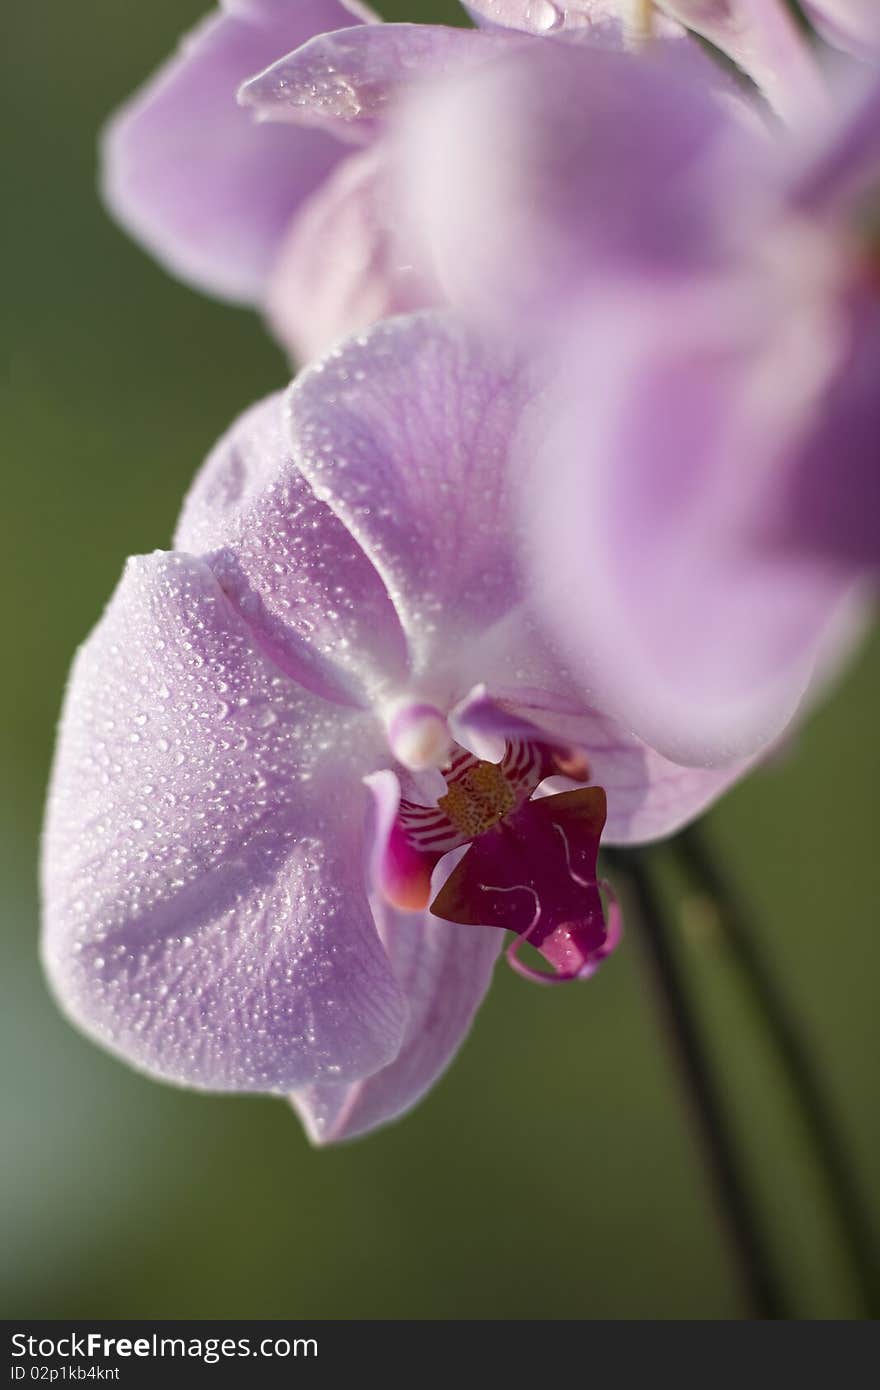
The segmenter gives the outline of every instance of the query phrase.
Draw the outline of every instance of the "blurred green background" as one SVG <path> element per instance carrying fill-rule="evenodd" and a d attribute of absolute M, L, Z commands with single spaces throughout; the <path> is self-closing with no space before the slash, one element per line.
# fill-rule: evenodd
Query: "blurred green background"
<path fill-rule="evenodd" d="M 6 1317 L 734 1318 L 740 1310 L 632 934 L 592 984 L 558 991 L 532 988 L 503 968 L 459 1061 L 427 1101 L 404 1122 L 348 1147 L 314 1152 L 282 1101 L 196 1096 L 148 1082 L 97 1050 L 62 1022 L 44 990 L 36 958 L 35 861 L 45 782 L 66 666 L 115 585 L 125 555 L 166 545 L 192 471 L 235 412 L 286 379 L 285 365 L 253 316 L 211 303 L 170 280 L 107 220 L 95 194 L 95 136 L 106 114 L 144 77 L 204 6 L 201 0 L 85 1 L 10 7 L 5 16 L 5 316 L 2 403 L 4 447 L 2 738 L 2 1156 L 1 1310 Z M 877 706 L 880 646 L 873 644 L 832 700 L 811 719 L 788 759 L 744 784 L 712 813 L 707 829 L 754 905 L 755 919 L 808 1031 L 865 1188 L 873 1187 L 880 1143 L 876 1094 Z M 849 1317 L 857 1309 L 825 1200 L 788 1101 L 716 943 L 682 932 L 683 951 L 728 1084 L 776 1250 L 802 1317 Z M 415 3 L 394 13 L 434 19 L 444 12 Z"/>

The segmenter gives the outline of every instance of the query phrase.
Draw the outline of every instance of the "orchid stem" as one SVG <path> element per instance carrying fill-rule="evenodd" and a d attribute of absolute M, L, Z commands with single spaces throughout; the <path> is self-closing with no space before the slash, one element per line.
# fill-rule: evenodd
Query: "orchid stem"
<path fill-rule="evenodd" d="M 750 994 L 785 1071 L 824 1178 L 867 1315 L 874 1319 L 880 1317 L 880 1258 L 874 1244 L 871 1221 L 865 1207 L 824 1088 L 814 1066 L 803 1032 L 780 988 L 772 970 L 749 929 L 745 906 L 713 857 L 700 830 L 691 826 L 671 842 L 692 881 L 711 901 L 728 950 L 749 987 Z"/>
<path fill-rule="evenodd" d="M 621 870 L 628 880 L 636 903 L 645 955 L 656 986 L 672 1047 L 678 1062 L 710 1178 L 727 1232 L 751 1318 L 784 1320 L 788 1315 L 781 1290 L 777 1284 L 759 1220 L 749 1194 L 715 1076 L 707 1057 L 667 926 L 648 866 L 649 854 L 644 850 L 606 851 L 607 860 Z"/>
<path fill-rule="evenodd" d="M 783 0 L 796 27 L 809 37 L 815 38 L 815 31 L 806 10 L 800 0 Z"/>

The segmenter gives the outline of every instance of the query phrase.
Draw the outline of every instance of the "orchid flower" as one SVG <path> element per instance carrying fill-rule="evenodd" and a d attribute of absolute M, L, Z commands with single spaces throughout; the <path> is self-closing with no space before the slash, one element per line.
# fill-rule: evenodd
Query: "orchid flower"
<path fill-rule="evenodd" d="M 531 343 L 548 385 L 545 429 L 534 433 L 521 498 L 537 599 L 580 678 L 631 728 L 672 759 L 706 766 L 745 756 L 777 739 L 819 677 L 826 677 L 847 644 L 864 589 L 880 559 L 878 440 L 880 436 L 880 299 L 877 292 L 876 210 L 880 187 L 880 85 L 856 86 L 827 127 L 811 135 L 773 132 L 742 120 L 707 83 L 682 79 L 682 56 L 665 49 L 635 57 L 585 46 L 547 45 L 468 78 L 450 79 L 414 102 L 402 137 L 404 180 L 445 296 L 491 335 Z M 559 563 L 547 568 L 543 556 L 565 536 Z"/>
<path fill-rule="evenodd" d="M 338 339 L 389 315 L 440 303 L 443 297 L 398 221 L 399 206 L 385 140 L 390 117 L 406 90 L 443 76 L 480 67 L 506 52 L 542 46 L 542 24 L 527 22 L 541 7 L 510 8 L 508 25 L 480 31 L 433 25 L 383 24 L 356 0 L 222 0 L 220 9 L 186 37 L 178 51 L 109 124 L 103 143 L 103 184 L 106 201 L 118 220 L 174 273 L 211 295 L 260 307 L 282 345 L 303 362 L 321 354 Z M 578 18 L 574 38 L 613 47 L 624 47 L 629 31 L 620 14 L 594 4 Z M 658 39 L 696 49 L 680 25 L 664 20 Z M 816 94 L 803 72 L 790 84 L 806 101 Z M 697 51 L 690 58 L 712 72 L 715 67 Z"/>
<path fill-rule="evenodd" d="M 495 52 L 505 36 L 435 26 L 385 25 L 358 0 L 221 0 L 219 9 L 182 40 L 179 50 L 112 119 L 103 139 L 103 189 L 106 202 L 121 224 L 172 272 L 213 296 L 261 308 L 282 344 L 303 361 L 321 354 L 336 340 L 381 318 L 438 302 L 437 291 L 395 238 L 382 139 L 389 96 L 412 80 L 452 68 L 466 68 Z M 359 84 L 334 80 L 334 59 L 345 69 L 359 63 Z M 267 121 L 265 93 L 272 90 L 281 98 L 282 113 Z M 309 101 L 299 102 L 295 88 L 300 81 L 309 92 Z"/>
<path fill-rule="evenodd" d="M 518 362 L 485 347 L 445 313 L 430 311 L 382 323 L 301 374 L 288 392 L 252 408 L 214 448 L 186 499 L 172 551 L 131 559 L 101 621 L 76 657 L 66 697 L 49 797 L 43 856 L 44 962 L 62 1009 L 88 1034 L 150 1075 L 201 1088 L 289 1094 L 316 1141 L 364 1132 L 409 1108 L 448 1065 L 487 987 L 505 928 L 513 932 L 514 962 L 525 974 L 537 973 L 519 953 L 526 943 L 538 949 L 556 979 L 586 978 L 613 947 L 620 929 L 613 908 L 605 918 L 595 864 L 600 834 L 622 845 L 664 836 L 698 814 L 741 772 L 675 766 L 593 703 L 589 682 L 572 679 L 555 641 L 531 606 L 514 507 L 520 438 L 534 404 L 534 386 Z"/>
<path fill-rule="evenodd" d="M 179 49 L 111 121 L 103 139 L 102 182 L 106 202 L 122 225 L 171 271 L 198 288 L 228 301 L 261 307 L 288 350 L 308 360 L 338 337 L 385 315 L 424 305 L 431 297 L 414 269 L 393 259 L 384 219 L 381 163 L 364 135 L 352 141 L 342 127 L 331 132 L 306 121 L 299 127 L 260 124 L 235 102 L 239 86 L 288 53 L 327 31 L 378 27 L 378 18 L 357 0 L 221 0 L 220 7 L 183 39 Z"/>

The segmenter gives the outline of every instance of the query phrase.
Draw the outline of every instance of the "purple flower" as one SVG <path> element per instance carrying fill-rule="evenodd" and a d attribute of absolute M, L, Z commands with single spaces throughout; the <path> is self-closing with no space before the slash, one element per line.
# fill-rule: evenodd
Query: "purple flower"
<path fill-rule="evenodd" d="M 284 52 L 323 31 L 353 24 L 353 10 L 335 0 L 241 0 L 225 4 L 182 40 L 179 50 L 115 117 L 104 136 L 104 193 L 119 219 L 172 270 L 210 292 L 240 302 L 259 300 L 291 218 L 334 169 L 343 151 L 322 133 L 258 129 L 234 104 L 238 85 Z"/>
<path fill-rule="evenodd" d="M 687 52 L 663 46 L 638 58 L 580 45 L 546 45 L 506 59 L 472 79 L 450 80 L 415 104 L 403 138 L 403 164 L 435 272 L 449 299 L 491 333 L 534 344 L 535 365 L 547 379 L 543 424 L 533 427 L 521 498 L 537 601 L 574 667 L 600 704 L 674 760 L 709 766 L 747 755 L 776 739 L 805 697 L 836 665 L 880 556 L 878 441 L 880 437 L 880 318 L 876 218 L 880 197 L 880 85 L 853 79 L 836 115 L 807 136 L 766 129 L 733 108 L 693 71 Z M 559 547 L 556 565 L 545 564 L 548 546 Z"/>
<path fill-rule="evenodd" d="M 103 143 L 105 198 L 120 222 L 172 271 L 210 294 L 260 307 L 282 344 L 303 361 L 324 352 L 335 340 L 389 315 L 440 303 L 442 296 L 399 219 L 399 198 L 388 156 L 386 129 L 404 91 L 439 77 L 494 62 L 503 53 L 536 47 L 515 5 L 510 10 L 511 27 L 481 32 L 433 25 L 383 24 L 353 0 L 229 0 L 184 40 L 180 50 L 112 120 Z M 592 11 L 580 22 L 576 38 L 620 48 L 627 32 L 617 16 Z M 791 84 L 806 101 L 816 93 L 803 75 Z M 680 26 L 665 23 L 666 38 L 683 38 Z"/>
<path fill-rule="evenodd" d="M 446 315 L 427 313 L 390 321 L 342 347 L 242 418 L 211 453 L 186 500 L 172 550 L 131 560 L 103 617 L 76 657 L 64 708 L 48 806 L 43 866 L 45 968 L 63 1009 L 91 1036 L 151 1075 L 202 1088 L 290 1093 L 313 1138 L 327 1140 L 365 1131 L 410 1107 L 448 1064 L 484 994 L 505 927 L 537 947 L 561 978 L 588 975 L 615 942 L 616 918 L 605 922 L 595 871 L 600 832 L 619 844 L 662 836 L 700 812 L 739 772 L 676 767 L 594 705 L 588 682 L 572 678 L 530 600 L 515 509 L 523 432 L 535 406 L 533 385 L 517 362 L 483 348 Z"/>
<path fill-rule="evenodd" d="M 391 96 L 414 77 L 467 66 L 496 50 L 504 37 L 428 26 L 384 25 L 356 0 L 223 0 L 219 9 L 183 40 L 180 49 L 110 123 L 103 142 L 104 198 L 120 222 L 174 273 L 212 295 L 262 308 L 282 343 L 303 360 L 323 352 L 332 342 L 383 317 L 437 302 L 437 293 L 396 239 L 382 135 Z M 334 77 L 337 63 L 348 77 Z"/>
<path fill-rule="evenodd" d="M 394 263 L 384 216 L 381 167 L 360 142 L 306 121 L 300 126 L 260 124 L 235 102 L 240 84 L 317 35 L 352 26 L 373 27 L 377 18 L 355 0 L 222 0 L 221 7 L 183 40 L 179 50 L 113 119 L 103 139 L 104 196 L 119 221 L 175 274 L 213 295 L 263 308 L 285 346 L 307 359 L 342 334 L 384 315 L 419 306 L 431 297 L 412 268 Z"/>

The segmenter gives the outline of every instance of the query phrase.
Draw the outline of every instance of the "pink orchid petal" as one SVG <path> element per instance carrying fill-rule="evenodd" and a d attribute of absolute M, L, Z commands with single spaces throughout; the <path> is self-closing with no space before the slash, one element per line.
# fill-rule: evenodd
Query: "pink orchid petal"
<path fill-rule="evenodd" d="M 672 81 L 675 62 L 547 42 L 534 57 L 518 57 L 429 95 L 413 115 L 409 168 L 438 275 L 458 306 L 491 327 L 535 344 L 551 380 L 544 406 L 546 434 L 517 444 L 529 479 L 520 520 L 532 537 L 532 574 L 543 622 L 549 625 L 588 701 L 669 760 L 699 769 L 739 766 L 779 736 L 810 686 L 818 657 L 832 642 L 854 567 L 873 561 L 876 548 L 874 439 L 876 329 L 853 321 L 841 290 L 841 275 L 858 271 L 855 204 L 849 205 L 850 228 L 806 222 L 803 212 L 824 214 L 873 174 L 877 124 L 872 92 L 804 169 L 812 138 L 770 140 L 723 116 L 710 86 Z M 509 668 L 520 637 L 504 646 L 483 633 L 483 669 L 468 668 L 497 697 L 502 666 L 486 661 L 497 644 Z M 620 114 L 605 90 L 616 67 L 627 110 Z M 598 125 L 578 117 L 597 97 Z M 779 179 L 782 154 L 798 176 Z M 811 441 L 802 436 L 826 412 Z M 831 452 L 840 466 L 822 467 Z"/>
<path fill-rule="evenodd" d="M 175 548 L 205 555 L 226 593 L 242 613 L 267 655 L 296 680 L 332 701 L 365 705 L 378 685 L 406 671 L 406 641 L 388 595 L 368 558 L 330 507 L 317 500 L 292 455 L 283 424 L 282 395 L 275 395 L 246 411 L 215 446 L 195 480 L 186 499 L 174 538 Z"/>
<path fill-rule="evenodd" d="M 354 1079 L 383 1065 L 397 1055 L 406 1007 L 376 932 L 365 891 L 362 848 L 365 795 L 355 772 L 378 754 L 366 716 L 323 703 L 267 663 L 205 562 L 189 556 L 159 553 L 131 561 L 106 613 L 76 659 L 65 703 L 49 798 L 43 857 L 44 962 L 63 1010 L 90 1036 L 153 1076 L 205 1088 L 280 1092 L 326 1077 Z"/>
<path fill-rule="evenodd" d="M 704 270 L 714 263 L 720 200 L 705 198 L 707 177 L 715 177 L 721 192 L 728 180 L 727 153 L 733 144 L 739 152 L 735 171 L 745 200 L 766 160 L 757 134 L 750 140 L 721 97 L 715 69 L 697 49 L 676 44 L 639 56 L 578 43 L 539 42 L 481 71 L 434 85 L 411 99 L 398 123 L 397 157 L 419 254 L 451 302 L 467 315 L 518 341 L 527 334 L 533 344 L 574 307 L 573 290 L 587 278 L 622 272 L 667 276 Z"/>
<path fill-rule="evenodd" d="M 880 8 L 875 0 L 802 0 L 805 11 L 825 39 L 830 43 L 850 52 L 855 56 L 866 60 L 880 58 Z"/>
<path fill-rule="evenodd" d="M 335 511 L 380 573 L 407 634 L 415 672 L 431 670 L 434 681 L 443 686 L 463 636 L 482 632 L 517 601 L 522 581 L 508 508 L 510 442 L 530 393 L 520 369 L 508 355 L 481 345 L 452 316 L 428 311 L 377 325 L 363 338 L 350 340 L 320 363 L 300 374 L 287 395 L 287 420 L 292 449 L 315 494 Z M 442 709 L 448 701 L 448 689 L 429 697 Z"/>
<path fill-rule="evenodd" d="M 772 504 L 775 515 L 767 528 L 784 556 L 806 556 L 839 568 L 846 574 L 880 574 L 880 469 L 878 463 L 880 432 L 880 298 L 867 295 L 850 320 L 848 337 L 841 346 L 841 359 L 833 380 L 821 399 L 821 413 L 783 471 Z"/>
<path fill-rule="evenodd" d="M 328 131 L 341 138 L 360 143 L 373 137 L 387 114 L 389 105 L 404 85 L 476 66 L 517 40 L 507 36 L 429 24 L 390 23 L 379 26 L 362 26 L 319 35 L 241 86 L 239 102 L 257 113 L 261 120 L 310 126 Z"/>
<path fill-rule="evenodd" d="M 230 0 L 183 39 L 179 49 L 115 116 L 104 134 L 102 178 L 105 200 L 121 224 L 175 274 L 210 293 L 239 302 L 258 302 L 284 231 L 296 210 L 330 172 L 342 153 L 338 144 L 321 132 L 261 126 L 236 104 L 236 90 L 245 79 L 316 34 L 353 23 L 352 11 L 337 0 Z"/>
<path fill-rule="evenodd" d="M 824 123 L 805 144 L 805 157 L 797 165 L 796 176 L 788 196 L 794 212 L 832 219 L 844 216 L 858 226 L 859 214 L 870 213 L 880 178 L 880 75 L 873 70 L 855 80 L 848 73 L 846 84 L 838 83 L 835 119 Z"/>
<path fill-rule="evenodd" d="M 590 338 L 571 348 L 590 390 L 561 402 L 542 442 L 532 449 L 532 476 L 524 491 L 523 514 L 531 531 L 535 591 L 559 642 L 600 706 L 665 756 L 693 766 L 732 766 L 773 741 L 790 721 L 809 685 L 818 656 L 833 630 L 851 583 L 849 574 L 778 545 L 776 492 L 786 454 L 794 450 L 804 404 L 825 370 L 834 339 L 822 340 L 828 325 L 780 318 L 773 357 L 755 359 L 748 336 L 738 344 L 731 312 L 719 312 L 720 337 L 712 334 L 712 300 L 646 304 L 642 297 L 631 311 L 617 299 L 603 319 L 595 304 Z M 786 382 L 787 391 L 763 389 L 767 379 Z M 748 304 L 743 304 L 741 328 L 748 328 Z"/>
<path fill-rule="evenodd" d="M 475 1014 L 489 986 L 493 967 L 503 944 L 503 933 L 446 923 L 427 912 L 410 915 L 385 906 L 377 911 L 377 925 L 408 1006 L 408 1022 L 397 1058 L 377 1073 L 350 1084 L 316 1083 L 291 1094 L 291 1100 L 313 1142 L 323 1144 L 354 1138 L 405 1114 L 434 1086 L 450 1065 L 470 1029 Z"/>
<path fill-rule="evenodd" d="M 306 363 L 324 353 L 340 339 L 365 329 L 381 319 L 439 303 L 439 293 L 399 243 L 394 223 L 394 201 L 388 183 L 387 159 L 382 145 L 345 158 L 296 215 L 280 248 L 266 291 L 266 311 L 274 333 L 295 358 Z"/>
<path fill-rule="evenodd" d="M 373 900 L 377 927 L 408 1008 L 408 1020 L 401 1048 L 395 1060 L 375 1074 L 351 1085 L 315 1084 L 294 1093 L 291 1099 L 314 1143 L 326 1143 L 352 1138 L 396 1118 L 409 1110 L 445 1071 L 468 1032 L 475 1013 L 486 992 L 502 941 L 501 932 L 446 923 L 426 912 L 403 912 L 393 909 L 377 893 Z M 374 873 L 382 857 L 381 845 L 390 833 L 399 801 L 399 786 L 393 773 L 384 770 L 368 780 L 375 802 Z"/>

